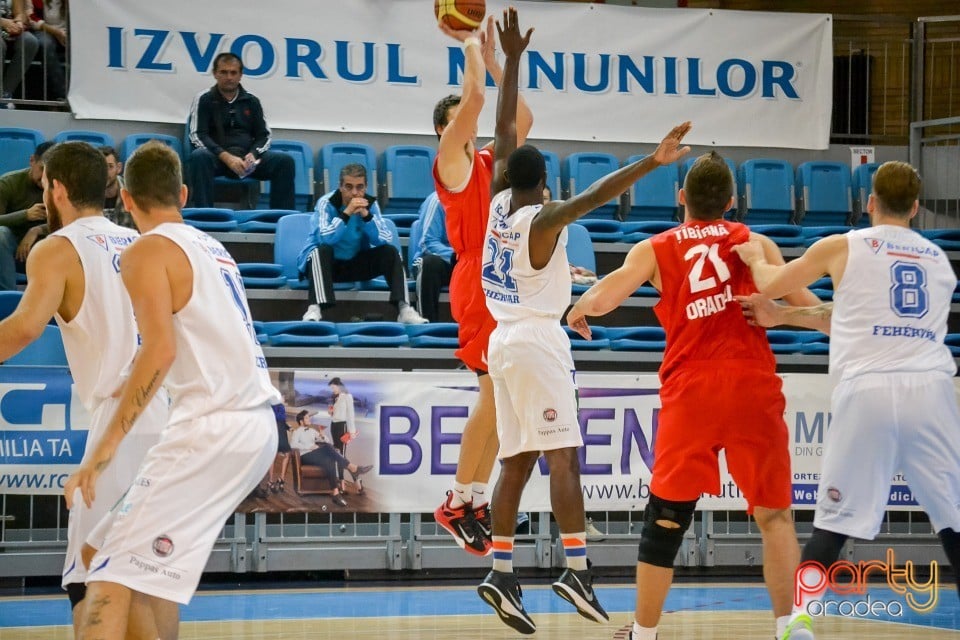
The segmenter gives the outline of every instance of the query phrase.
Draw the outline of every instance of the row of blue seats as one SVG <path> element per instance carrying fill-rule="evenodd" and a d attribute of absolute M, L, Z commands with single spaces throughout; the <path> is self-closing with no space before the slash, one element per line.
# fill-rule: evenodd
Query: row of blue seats
<path fill-rule="evenodd" d="M 738 217 L 753 224 L 796 223 L 807 225 L 841 225 L 851 222 L 862 206 L 854 207 L 854 203 L 865 203 L 877 163 L 861 165 L 852 173 L 846 164 L 831 162 L 806 162 L 794 168 L 788 161 L 773 159 L 751 159 L 737 167 L 731 160 L 727 161 L 735 177 L 735 193 L 738 197 Z M 367 168 L 369 185 L 378 191 L 384 213 L 415 214 L 420 204 L 434 189 L 432 171 L 435 149 L 419 145 L 393 145 L 378 154 L 372 146 L 359 143 L 333 143 L 325 145 L 315 154 L 309 145 L 300 141 L 274 139 L 271 148 L 291 155 L 296 163 L 295 192 L 298 209 L 305 210 L 313 206 L 315 171 L 319 182 L 317 194 L 333 190 L 338 181 L 340 169 L 348 163 L 359 163 Z M 682 163 L 660 167 L 635 183 L 624 199 L 611 201 L 590 214 L 591 219 L 674 220 L 679 214 L 677 191 L 695 158 L 689 158 Z M 556 153 L 543 150 L 547 166 L 547 184 L 556 198 L 577 195 L 599 178 L 619 168 L 621 164 L 613 154 L 589 152 L 569 154 L 562 162 Z M 43 138 L 40 132 L 32 129 L 0 128 L 0 172 L 25 166 L 30 153 Z M 124 161 L 134 149 L 150 139 L 161 140 L 186 157 L 190 141 L 151 132 L 127 135 L 117 151 Z M 111 136 L 99 132 L 78 130 L 59 132 L 54 141 L 81 140 L 114 146 Z M 261 206 L 268 200 L 269 183 L 262 183 Z M 623 164 L 630 163 L 643 156 L 630 156 Z"/>

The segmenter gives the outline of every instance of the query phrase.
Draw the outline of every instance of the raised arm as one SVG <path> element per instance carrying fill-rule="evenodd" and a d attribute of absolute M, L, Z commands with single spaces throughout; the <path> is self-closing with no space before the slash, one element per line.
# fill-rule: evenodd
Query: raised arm
<path fill-rule="evenodd" d="M 563 228 L 613 198 L 625 193 L 634 182 L 661 165 L 675 162 L 691 150 L 689 146 L 680 147 L 681 140 L 690 131 L 692 124 L 688 121 L 673 128 L 661 142 L 653 154 L 630 164 L 598 180 L 581 193 L 565 201 L 554 200 L 544 205 L 533 221 L 531 227 L 530 247 L 539 246 L 552 250 L 553 243 L 544 241 L 550 237 L 555 238 Z M 538 259 L 534 264 L 545 264 Z M 532 260 L 538 257 L 531 255 Z"/>
<path fill-rule="evenodd" d="M 485 79 L 485 69 L 479 39 L 476 31 L 453 30 L 441 22 L 439 27 L 445 33 L 463 44 L 465 60 L 462 95 L 456 115 L 444 129 L 439 141 L 437 157 L 437 170 L 443 186 L 449 189 L 458 187 L 467 179 L 473 158 L 473 145 L 478 119 L 484 103 Z"/>
<path fill-rule="evenodd" d="M 509 187 L 506 177 L 507 158 L 517 149 L 517 107 L 520 55 L 528 44 L 533 28 L 529 29 L 525 35 L 521 36 L 516 8 L 511 7 L 503 13 L 503 27 L 498 20 L 496 27 L 505 56 L 503 79 L 498 96 L 494 148 L 494 163 L 490 190 L 492 196 Z"/>
<path fill-rule="evenodd" d="M 503 78 L 503 70 L 496 58 L 496 42 L 494 38 L 493 19 L 491 15 L 487 21 L 486 30 L 481 35 L 481 50 L 486 68 L 497 87 L 501 86 Z M 517 99 L 516 125 L 517 137 L 517 145 L 524 145 L 533 124 L 533 114 L 521 93 Z"/>

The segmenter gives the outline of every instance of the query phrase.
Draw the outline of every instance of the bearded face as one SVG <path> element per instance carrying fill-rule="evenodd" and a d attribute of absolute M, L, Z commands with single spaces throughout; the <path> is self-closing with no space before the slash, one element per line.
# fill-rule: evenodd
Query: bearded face
<path fill-rule="evenodd" d="M 63 227 L 62 216 L 53 199 L 52 186 L 44 172 L 42 179 L 43 193 L 43 199 L 46 210 L 47 223 L 50 233 L 56 232 Z"/>

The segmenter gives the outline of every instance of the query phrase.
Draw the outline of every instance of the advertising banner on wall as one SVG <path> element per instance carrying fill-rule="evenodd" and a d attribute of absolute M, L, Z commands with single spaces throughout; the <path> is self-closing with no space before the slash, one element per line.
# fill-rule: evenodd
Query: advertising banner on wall
<path fill-rule="evenodd" d="M 218 53 L 229 51 L 241 56 L 244 66 L 243 86 L 262 100 L 270 126 L 287 129 L 432 135 L 431 112 L 440 97 L 461 91 L 464 57 L 461 45 L 438 30 L 431 3 L 425 0 L 343 0 L 336 2 L 288 0 L 274 10 L 249 0 L 171 0 L 161 3 L 102 0 L 71 6 L 71 105 L 78 118 L 183 123 L 194 96 L 213 85 L 212 62 Z M 830 15 L 653 8 L 517 1 L 522 26 L 537 29 L 521 61 L 520 88 L 535 114 L 534 139 L 655 143 L 673 126 L 686 119 L 695 122 L 690 144 L 824 149 L 828 145 L 832 98 L 832 24 Z M 491 78 L 478 134 L 489 138 L 493 130 L 495 92 Z M 488 15 L 499 16 L 508 3 L 487 2 Z"/>

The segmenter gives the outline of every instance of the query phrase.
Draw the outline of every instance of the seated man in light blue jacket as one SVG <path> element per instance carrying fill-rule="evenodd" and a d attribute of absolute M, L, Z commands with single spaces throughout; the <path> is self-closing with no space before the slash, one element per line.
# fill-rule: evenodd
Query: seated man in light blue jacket
<path fill-rule="evenodd" d="M 393 233 L 382 218 L 374 197 L 366 194 L 367 179 L 365 166 L 358 164 L 347 164 L 340 172 L 338 189 L 322 196 L 317 203 L 311 222 L 313 230 L 298 258 L 298 269 L 310 280 L 309 305 L 303 317 L 304 321 L 319 321 L 322 317 L 322 310 L 333 306 L 335 302 L 333 283 L 366 280 L 383 275 L 390 289 L 389 302 L 398 308 L 398 321 L 407 324 L 427 323 L 408 302 L 405 276 L 400 252 L 392 245 Z"/>
<path fill-rule="evenodd" d="M 422 204 L 419 211 L 419 220 L 421 224 L 421 234 L 417 243 L 409 247 L 412 257 L 412 265 L 416 279 L 419 313 L 430 322 L 437 322 L 439 318 L 439 298 L 442 287 L 449 285 L 456 257 L 447 236 L 445 211 L 440 203 L 436 192 L 429 195 Z"/>

